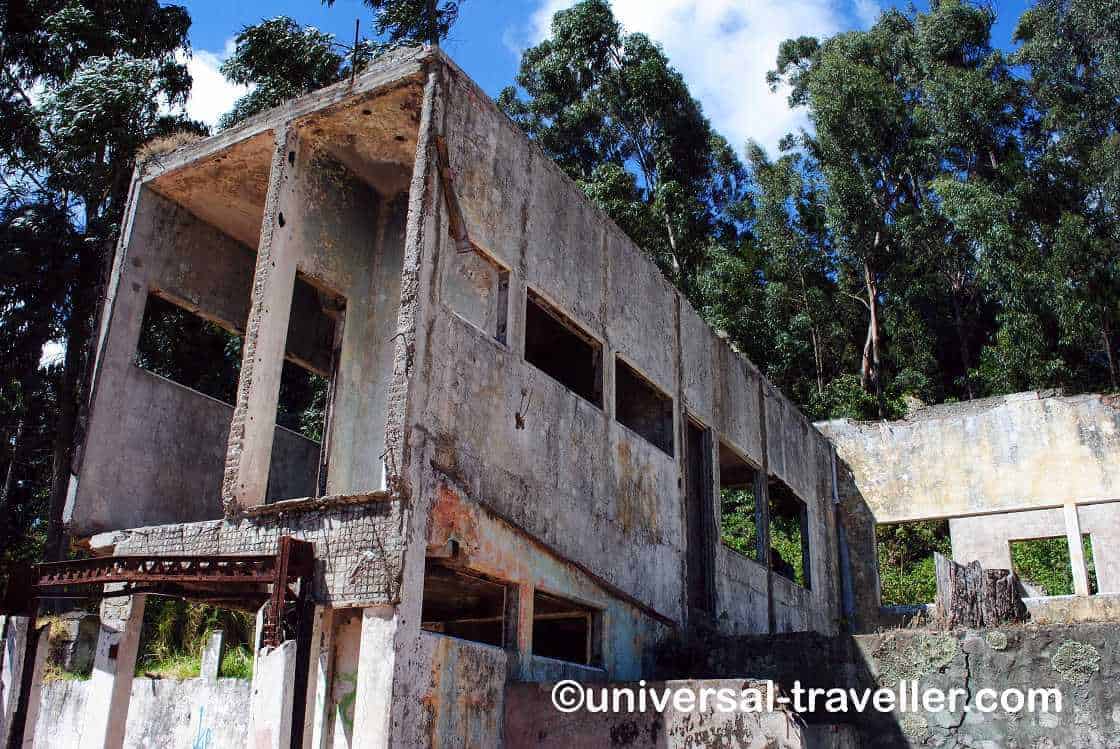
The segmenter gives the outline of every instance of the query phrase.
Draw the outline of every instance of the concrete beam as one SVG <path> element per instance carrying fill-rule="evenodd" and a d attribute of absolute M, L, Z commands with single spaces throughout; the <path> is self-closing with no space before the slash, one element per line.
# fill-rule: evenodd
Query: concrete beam
<path fill-rule="evenodd" d="M 200 677 L 209 682 L 216 682 L 218 678 L 225 647 L 225 635 L 223 630 L 212 631 L 202 649 L 200 671 Z"/>
<path fill-rule="evenodd" d="M 94 666 L 84 724 L 82 730 L 82 747 L 92 749 L 120 749 L 123 745 L 133 679 L 145 605 L 145 595 L 135 595 L 130 597 L 106 599 L 101 605 L 101 627 L 94 659 Z"/>
<path fill-rule="evenodd" d="M 293 717 L 295 668 L 297 655 L 297 643 L 289 639 L 276 648 L 262 650 L 258 654 L 253 675 L 250 708 L 250 717 L 247 746 L 251 749 L 290 749 Z"/>

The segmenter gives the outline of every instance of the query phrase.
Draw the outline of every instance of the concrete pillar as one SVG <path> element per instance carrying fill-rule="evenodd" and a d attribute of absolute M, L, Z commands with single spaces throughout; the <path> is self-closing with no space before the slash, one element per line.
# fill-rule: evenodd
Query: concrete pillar
<path fill-rule="evenodd" d="M 46 624 L 38 630 L 36 641 L 36 649 L 32 666 L 33 671 L 29 685 L 29 693 L 26 703 L 26 712 L 23 726 L 22 749 L 33 749 L 37 724 L 40 712 L 43 675 L 50 646 L 49 636 L 50 626 Z"/>
<path fill-rule="evenodd" d="M 315 606 L 310 649 L 310 658 L 303 737 L 303 749 L 326 749 L 326 741 L 329 730 L 330 712 L 328 708 L 330 703 L 330 692 L 332 683 L 334 636 L 333 610 L 327 607 Z"/>
<path fill-rule="evenodd" d="M 398 616 L 394 606 L 374 606 L 363 610 L 358 669 L 355 688 L 355 712 L 352 749 L 384 749 L 390 745 L 392 693 L 395 658 L 394 640 L 398 627 Z"/>
<path fill-rule="evenodd" d="M 81 737 L 81 746 L 85 749 L 120 749 L 123 744 L 131 691 L 145 607 L 145 595 L 136 595 L 127 597 L 105 599 L 101 605 L 101 622 Z"/>
<path fill-rule="evenodd" d="M 263 504 L 266 499 L 281 375 L 287 340 L 287 333 L 297 267 L 296 226 L 300 219 L 298 202 L 292 199 L 292 186 L 297 179 L 301 163 L 297 136 L 282 128 L 278 131 L 252 289 L 251 303 L 243 349 L 243 358 L 236 406 L 231 424 L 222 498 L 228 512 Z"/>
<path fill-rule="evenodd" d="M 0 697 L 0 745 L 7 748 L 13 721 L 18 705 L 28 637 L 30 630 L 30 621 L 29 617 L 13 616 L 0 618 Z"/>
<path fill-rule="evenodd" d="M 1090 594 L 1087 568 L 1082 543 L 1079 515 L 1076 504 L 1069 502 L 1064 505 L 1064 510 L 1067 540 L 1073 576 L 1074 591 L 1076 595 L 1086 596 Z"/>
<path fill-rule="evenodd" d="M 253 674 L 247 747 L 251 749 L 290 749 L 291 742 L 294 701 L 294 686 L 297 646 L 295 640 L 287 640 L 278 647 L 260 651 L 256 660 L 256 667 Z"/>
<path fill-rule="evenodd" d="M 200 677 L 207 681 L 216 682 L 218 678 L 225 645 L 225 636 L 223 630 L 214 630 L 210 635 L 202 650 L 201 656 Z"/>

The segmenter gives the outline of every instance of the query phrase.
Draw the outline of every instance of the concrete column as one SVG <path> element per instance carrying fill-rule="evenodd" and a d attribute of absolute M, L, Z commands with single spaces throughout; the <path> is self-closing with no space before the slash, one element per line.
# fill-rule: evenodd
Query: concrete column
<path fill-rule="evenodd" d="M 120 749 L 123 745 L 127 716 L 145 605 L 145 595 L 107 599 L 101 603 L 101 622 L 81 737 L 81 746 L 85 749 Z"/>
<path fill-rule="evenodd" d="M 310 650 L 310 658 L 303 737 L 303 749 L 326 749 L 326 741 L 330 717 L 329 709 L 333 659 L 334 633 L 333 610 L 326 607 L 316 606 L 314 616 Z"/>
<path fill-rule="evenodd" d="M 1089 596 L 1089 587 L 1087 567 L 1082 542 L 1079 516 L 1076 504 L 1071 502 L 1064 505 L 1064 510 L 1067 540 L 1073 575 L 1074 591 L 1076 595 Z"/>
<path fill-rule="evenodd" d="M 26 703 L 26 712 L 23 726 L 22 749 L 33 749 L 41 704 L 42 680 L 50 645 L 49 640 L 50 625 L 45 625 L 38 630 L 36 642 L 36 649 L 32 666 L 33 670 L 29 686 L 29 693 Z"/>
<path fill-rule="evenodd" d="M 14 716 L 17 711 L 28 637 L 30 629 L 30 621 L 29 617 L 13 616 L 0 618 L 0 697 L 0 745 L 7 748 Z"/>
<path fill-rule="evenodd" d="M 295 640 L 287 640 L 278 647 L 260 651 L 256 660 L 256 667 L 253 674 L 247 747 L 251 749 L 290 749 L 292 733 L 294 686 L 297 646 Z"/>
<path fill-rule="evenodd" d="M 203 646 L 201 655 L 200 678 L 210 682 L 216 682 L 218 678 L 225 645 L 225 638 L 224 631 L 217 630 L 210 633 L 208 640 Z"/>
<path fill-rule="evenodd" d="M 263 504 L 266 498 L 282 367 L 286 348 L 288 326 L 296 273 L 296 227 L 301 209 L 291 195 L 301 164 L 297 136 L 280 128 L 273 160 L 251 297 L 237 401 L 231 425 L 222 498 L 228 512 Z"/>
<path fill-rule="evenodd" d="M 398 628 L 398 616 L 394 606 L 375 606 L 364 609 L 362 623 L 359 654 L 359 662 L 355 690 L 355 703 L 353 739 L 353 749 L 384 749 L 390 745 L 392 693 L 395 658 L 394 638 Z"/>

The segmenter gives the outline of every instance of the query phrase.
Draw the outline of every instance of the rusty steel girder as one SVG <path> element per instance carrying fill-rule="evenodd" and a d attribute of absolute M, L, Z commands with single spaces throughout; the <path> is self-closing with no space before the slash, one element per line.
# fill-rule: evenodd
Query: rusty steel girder
<path fill-rule="evenodd" d="M 262 630 L 262 645 L 274 647 L 282 642 L 285 607 L 292 602 L 301 602 L 294 609 L 298 618 L 310 596 L 311 579 L 314 571 L 314 549 L 311 543 L 284 535 L 275 555 L 179 555 L 169 556 L 127 555 L 35 564 L 12 572 L 2 609 L 7 612 L 35 616 L 40 598 L 106 598 L 145 593 L 170 596 L 254 610 L 267 601 Z M 298 596 L 290 588 L 297 582 L 299 586 Z M 121 586 L 106 591 L 105 585 Z"/>

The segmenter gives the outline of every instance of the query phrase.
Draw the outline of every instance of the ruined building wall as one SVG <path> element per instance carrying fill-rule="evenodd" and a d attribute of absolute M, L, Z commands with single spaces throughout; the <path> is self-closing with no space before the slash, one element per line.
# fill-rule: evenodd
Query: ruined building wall
<path fill-rule="evenodd" d="M 832 629 L 836 622 L 835 552 L 829 446 L 810 423 L 746 361 L 715 336 L 640 250 L 458 70 L 449 65 L 432 129 L 446 141 L 454 198 L 475 252 L 461 252 L 450 234 L 449 212 L 435 163 L 429 168 L 428 189 L 434 191 L 425 231 L 415 375 L 408 394 L 417 411 L 410 429 L 417 512 L 450 505 L 434 498 L 449 495 L 483 506 L 480 521 L 466 511 L 451 520 L 462 553 L 497 577 L 546 586 L 542 571 L 561 559 L 570 579 L 586 577 L 651 620 L 682 624 L 686 619 L 686 523 L 684 503 L 685 425 L 689 418 L 712 431 L 713 483 L 718 484 L 718 442 L 723 441 L 754 466 L 786 482 L 808 506 L 813 582 L 808 591 L 713 542 L 717 621 L 729 628 L 766 632 L 772 608 L 775 629 Z M 584 398 L 526 360 L 527 297 L 533 295 L 602 348 L 601 399 Z M 622 363 L 672 400 L 672 447 L 666 450 L 617 421 L 616 385 Z M 503 531 L 509 529 L 538 541 L 529 551 L 528 570 L 516 554 L 487 555 L 486 539 Z M 567 583 L 554 593 L 573 595 L 577 585 Z M 423 539 L 433 544 L 432 514 Z"/>
<path fill-rule="evenodd" d="M 1120 413 L 1110 396 L 1086 395 L 1066 397 L 1030 392 L 972 402 L 925 408 L 899 422 L 868 423 L 833 421 L 817 425 L 834 442 L 839 460 L 842 515 L 849 545 L 858 630 L 874 629 L 878 621 L 880 600 L 875 537 L 876 524 L 931 519 L 950 519 L 954 558 L 961 564 L 976 560 L 989 567 L 1010 568 L 1010 541 L 1067 536 L 1076 593 L 1087 596 L 1086 561 L 1076 540 L 1086 533 L 1091 536 L 1101 594 L 1118 591 L 1120 567 L 1113 548 L 1120 519 Z"/>

